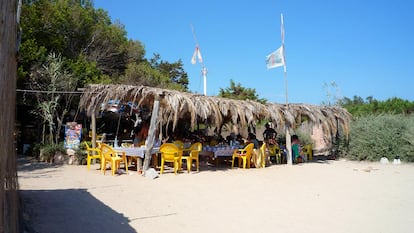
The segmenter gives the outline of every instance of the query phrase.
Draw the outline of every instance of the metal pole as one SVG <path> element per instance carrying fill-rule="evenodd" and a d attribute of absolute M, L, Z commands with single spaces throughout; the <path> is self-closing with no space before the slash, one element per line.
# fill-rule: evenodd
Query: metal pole
<path fill-rule="evenodd" d="M 207 96 L 207 70 L 204 65 L 202 59 L 200 59 L 201 58 L 200 51 L 198 50 L 195 51 L 198 53 L 194 55 L 198 56 L 200 55 L 199 60 L 200 65 L 201 63 L 202 68 L 201 70 L 203 78 L 204 88 L 204 96 Z M 195 43 L 196 43 L 196 48 L 198 49 L 199 47 L 198 42 L 193 25 L 191 24 L 190 24 Z M 192 63 L 195 64 L 195 63 L 196 62 Z"/>
<path fill-rule="evenodd" d="M 202 69 L 202 73 L 204 82 L 204 96 L 207 96 L 207 82 L 206 80 L 207 70 L 203 65 Z"/>
<path fill-rule="evenodd" d="M 285 89 L 286 107 L 286 111 L 289 111 L 288 94 L 288 84 L 287 79 L 286 62 L 285 57 L 284 38 L 284 29 L 283 14 L 281 14 L 281 33 L 283 57 L 284 69 Z M 291 142 L 291 138 L 289 128 L 290 128 L 290 124 L 288 124 L 285 126 L 286 130 L 286 149 L 288 153 L 287 154 L 287 162 L 290 166 L 291 165 L 293 164 L 292 155 Z"/>

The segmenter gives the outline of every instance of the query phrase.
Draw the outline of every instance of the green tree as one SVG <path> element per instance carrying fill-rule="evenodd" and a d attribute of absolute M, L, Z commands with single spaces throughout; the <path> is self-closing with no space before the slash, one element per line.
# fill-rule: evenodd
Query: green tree
<path fill-rule="evenodd" d="M 163 85 L 163 84 L 168 82 L 168 77 L 164 75 L 159 71 L 154 69 L 153 68 L 148 62 L 142 62 L 138 64 L 136 63 L 132 63 L 128 64 L 127 69 L 124 76 L 120 77 L 120 82 L 124 84 L 135 85 L 141 85 L 157 87 Z"/>
<path fill-rule="evenodd" d="M 87 84 L 125 83 L 135 85 L 144 85 L 186 91 L 188 86 L 188 79 L 181 60 L 172 63 L 161 60 L 160 56 L 156 55 L 150 60 L 146 60 L 144 45 L 139 41 L 129 40 L 124 26 L 118 21 L 112 22 L 106 11 L 102 9 L 94 9 L 92 0 L 23 0 L 21 20 L 22 37 L 18 62 L 18 80 L 17 84 L 19 89 L 25 89 L 42 90 L 40 86 L 34 85 L 34 80 L 40 81 L 42 77 L 52 76 L 41 69 L 43 64 L 48 67 L 51 63 L 49 54 L 59 54 L 60 71 L 69 74 L 76 83 L 70 88 L 83 87 Z M 66 113 L 64 109 L 68 111 L 72 109 L 76 111 L 77 107 L 73 103 L 73 99 L 68 100 L 66 95 L 59 96 L 55 92 L 57 100 L 48 96 L 46 103 L 40 98 L 27 98 L 28 94 L 24 93 L 19 99 L 18 108 L 37 109 L 43 111 L 42 115 L 37 115 L 49 126 L 46 131 L 51 132 L 59 128 Z M 50 86 L 42 86 L 43 91 L 50 91 Z M 18 117 L 18 121 L 23 122 L 23 118 L 21 113 Z M 52 115 L 56 111 L 60 116 Z M 54 140 L 58 138 L 56 132 Z"/>
<path fill-rule="evenodd" d="M 37 109 L 33 112 L 41 118 L 43 122 L 42 144 L 56 144 L 59 142 L 60 130 L 63 124 L 63 120 L 66 115 L 74 97 L 73 91 L 76 91 L 77 79 L 64 68 L 61 56 L 51 53 L 47 58 L 45 63 L 40 65 L 30 73 L 30 85 L 32 90 L 36 90 Z"/>
<path fill-rule="evenodd" d="M 377 100 L 371 96 L 368 96 L 365 101 L 362 97 L 354 96 L 352 100 L 346 97 L 339 101 L 340 105 L 345 108 L 353 115 L 357 117 L 362 116 L 373 114 L 391 113 L 396 114 L 410 114 L 414 112 L 414 102 L 412 102 L 395 97 L 382 101 Z"/>
<path fill-rule="evenodd" d="M 54 52 L 62 55 L 69 70 L 75 75 L 79 76 L 79 87 L 91 83 L 126 82 L 132 84 L 140 84 L 165 87 L 183 90 L 188 90 L 188 79 L 181 60 L 172 63 L 161 60 L 158 54 L 148 61 L 144 58 L 145 50 L 141 42 L 127 39 L 124 26 L 118 21 L 112 23 L 107 12 L 101 9 L 94 9 L 92 0 L 75 1 L 71 0 L 25 0 L 23 6 L 22 24 L 23 32 L 21 51 L 19 62 L 19 73 L 21 77 L 19 84 L 23 87 L 33 64 L 43 63 L 50 52 Z M 131 70 L 136 72 L 138 68 L 139 75 L 133 75 Z M 143 77 L 142 74 L 149 74 L 151 77 Z"/>
<path fill-rule="evenodd" d="M 263 98 L 259 98 L 258 94 L 256 94 L 256 90 L 252 88 L 246 88 L 244 87 L 239 83 L 236 84 L 231 78 L 230 83 L 230 87 L 225 88 L 227 89 L 220 88 L 218 96 L 221 97 L 240 100 L 251 100 L 259 102 L 263 104 L 267 102 L 267 100 Z"/>
<path fill-rule="evenodd" d="M 182 91 L 188 91 L 188 75 L 184 70 L 182 61 L 178 60 L 177 62 L 171 63 L 161 60 L 161 56 L 158 54 L 154 54 L 154 57 L 149 60 L 149 62 L 145 61 L 142 61 L 138 63 L 132 63 L 128 64 L 127 69 L 124 76 L 120 78 L 120 82 L 124 84 L 137 85 L 141 85 L 157 87 Z"/>
<path fill-rule="evenodd" d="M 152 67 L 158 70 L 163 74 L 167 76 L 172 84 L 177 84 L 182 87 L 183 92 L 184 91 L 188 90 L 188 76 L 186 72 L 185 72 L 183 68 L 183 64 L 181 59 L 176 62 L 172 63 L 167 62 L 162 60 L 160 55 L 158 54 L 154 54 L 153 58 L 150 59 L 150 63 Z"/>

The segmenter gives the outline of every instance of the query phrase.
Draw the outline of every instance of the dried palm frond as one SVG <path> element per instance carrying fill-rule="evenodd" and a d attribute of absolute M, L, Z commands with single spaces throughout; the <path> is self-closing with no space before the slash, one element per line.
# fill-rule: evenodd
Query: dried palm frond
<path fill-rule="evenodd" d="M 160 103 L 158 124 L 166 126 L 172 125 L 173 129 L 177 126 L 178 120 L 186 120 L 191 123 L 193 129 L 199 121 L 206 122 L 212 126 L 219 128 L 228 123 L 241 127 L 255 126 L 258 121 L 263 120 L 268 120 L 280 126 L 288 125 L 289 127 L 294 128 L 302 122 L 302 118 L 305 116 L 312 125 L 321 125 L 325 134 L 330 137 L 338 132 L 338 128 L 341 127 L 344 133 L 348 136 L 351 116 L 346 110 L 340 107 L 330 106 L 320 106 L 305 104 L 291 104 L 287 105 L 274 103 L 262 104 L 258 102 L 247 100 L 236 100 L 217 97 L 205 96 L 183 92 L 152 87 L 142 86 L 118 85 L 89 85 L 81 96 L 80 107 L 85 109 L 89 115 L 94 111 L 98 111 L 102 104 L 106 103 L 110 100 L 119 100 L 122 102 L 133 102 L 139 107 L 144 105 L 151 108 L 155 99 L 159 99 Z"/>

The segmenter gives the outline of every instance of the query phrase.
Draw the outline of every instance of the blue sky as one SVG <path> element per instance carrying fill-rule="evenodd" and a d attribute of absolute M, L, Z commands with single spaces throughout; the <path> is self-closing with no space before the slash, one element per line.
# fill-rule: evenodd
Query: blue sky
<path fill-rule="evenodd" d="M 260 1 L 212 0 L 197 1 L 191 0 L 164 1 L 158 0 L 94 0 L 95 8 L 102 8 L 107 11 L 113 21 L 118 20 L 124 25 L 130 39 L 139 40 L 145 46 L 147 59 L 155 53 L 160 54 L 162 59 L 171 62 L 181 59 L 189 78 L 189 89 L 195 93 L 203 94 L 203 81 L 200 64 L 192 65 L 190 61 L 196 44 L 191 27 L 193 25 L 205 66 L 208 70 L 207 79 L 207 95 L 212 96 L 217 95 L 220 89 L 229 87 L 231 79 L 245 87 L 254 88 L 260 98 L 266 98 L 269 102 L 285 103 L 286 86 L 282 67 L 267 70 L 264 57 L 281 46 L 280 13 L 284 15 L 288 102 L 297 103 L 320 104 L 331 100 L 326 94 L 330 92 L 337 96 L 351 98 L 356 95 L 364 98 L 372 96 L 379 101 L 394 97 L 414 101 L 414 1 L 410 0 L 334 0 L 328 1 L 316 0 L 276 1 L 264 0 Z M 332 82 L 336 83 L 337 89 L 331 87 Z"/>

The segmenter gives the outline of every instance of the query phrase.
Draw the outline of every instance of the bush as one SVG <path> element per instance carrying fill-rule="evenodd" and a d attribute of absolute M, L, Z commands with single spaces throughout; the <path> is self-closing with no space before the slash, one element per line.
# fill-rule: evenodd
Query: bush
<path fill-rule="evenodd" d="M 48 144 L 40 146 L 39 159 L 41 161 L 49 162 L 53 162 L 54 156 L 58 153 L 62 154 L 66 154 L 66 149 L 64 148 L 63 143 L 58 143 L 60 144 Z"/>
<path fill-rule="evenodd" d="M 361 117 L 351 123 L 350 132 L 350 138 L 349 143 L 341 143 L 343 149 L 341 151 L 342 155 L 353 160 L 360 160 L 379 161 L 381 157 L 386 157 L 390 160 L 393 160 L 398 155 L 403 161 L 410 162 L 414 162 L 414 116 L 387 114 L 382 114 L 380 115 L 369 115 Z"/>
<path fill-rule="evenodd" d="M 87 162 L 86 161 L 87 154 L 86 149 L 86 147 L 83 142 L 79 146 L 79 148 L 75 150 L 75 159 L 74 163 L 78 165 L 86 165 Z M 87 144 L 91 147 L 92 147 L 91 142 L 87 142 Z"/>

